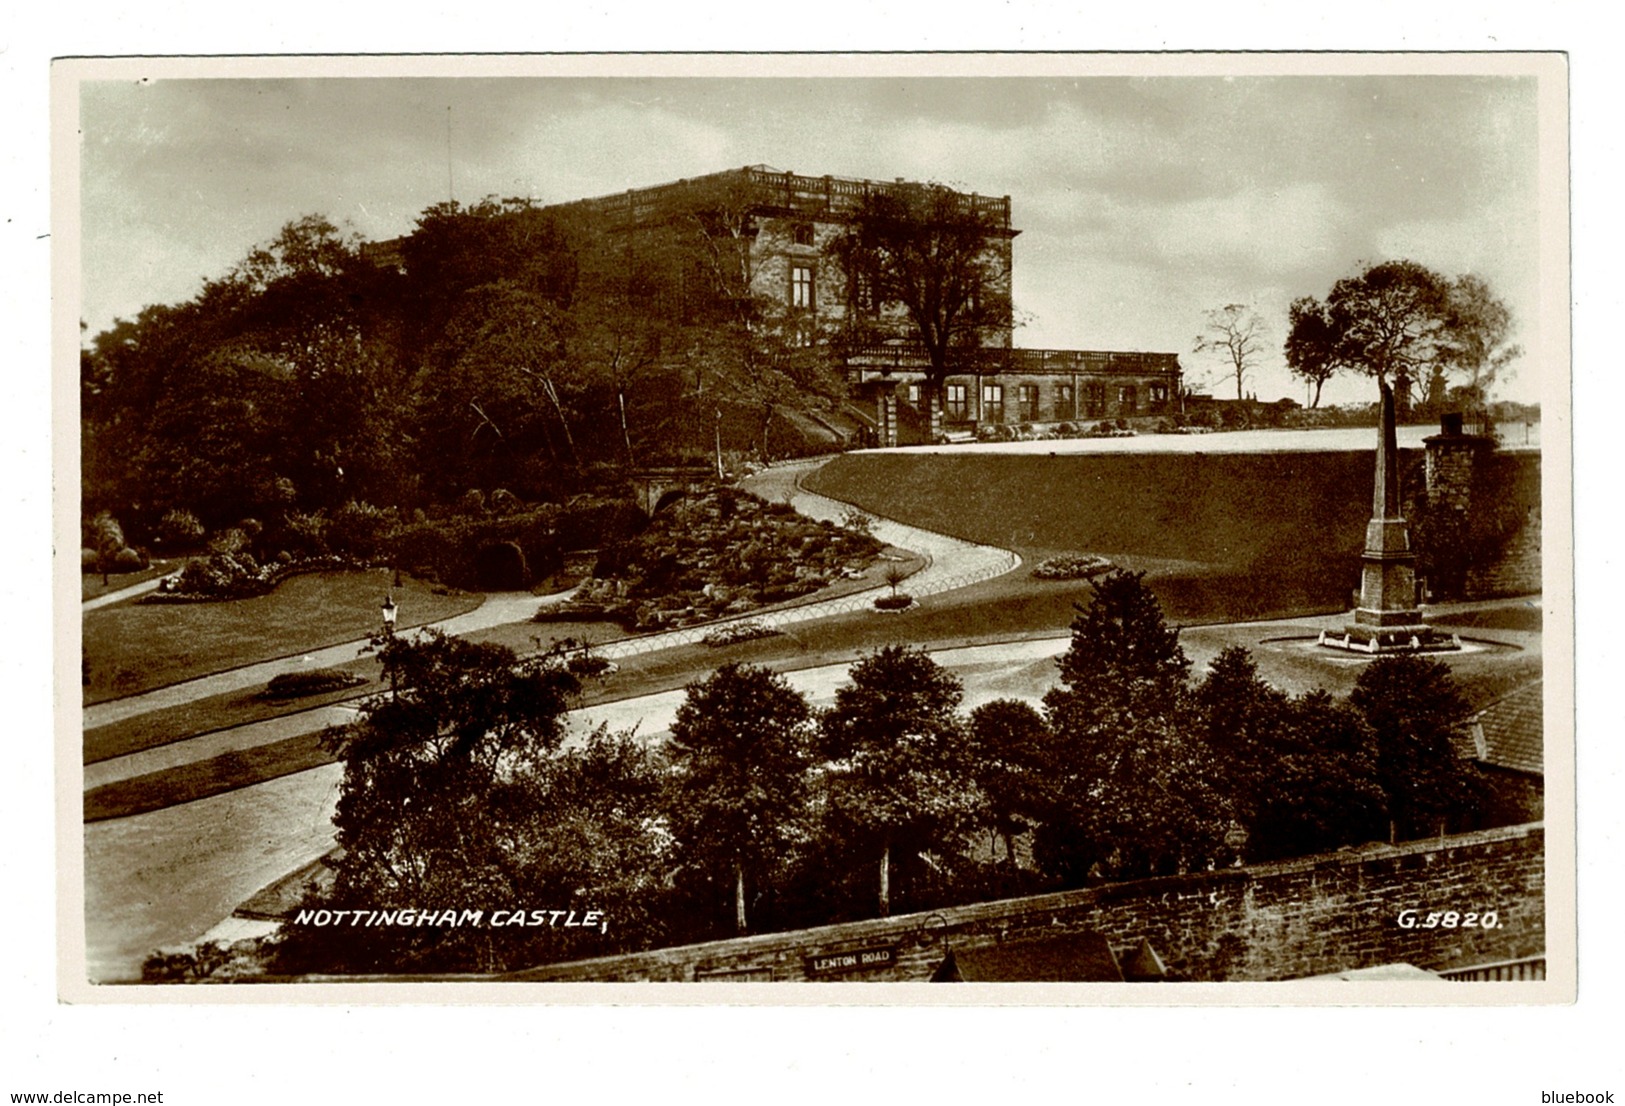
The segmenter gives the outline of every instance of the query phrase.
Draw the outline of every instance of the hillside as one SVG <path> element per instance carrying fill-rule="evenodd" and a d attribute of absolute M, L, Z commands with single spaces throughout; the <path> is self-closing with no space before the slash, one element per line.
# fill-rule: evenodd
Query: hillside
<path fill-rule="evenodd" d="M 1043 456 L 980 453 L 925 455 L 867 453 L 838 456 L 806 480 L 807 488 L 899 520 L 974 541 L 1017 549 L 1030 559 L 1063 550 L 1097 553 L 1149 571 L 1169 596 L 1184 595 L 1188 613 L 1245 617 L 1271 609 L 1336 609 L 1345 607 L 1358 578 L 1358 564 L 1370 503 L 1373 457 L 1369 451 L 1287 454 L 1083 454 Z M 1223 581 L 1234 602 L 1200 584 Z M 1420 454 L 1409 452 L 1402 457 L 1407 469 L 1420 470 Z"/>

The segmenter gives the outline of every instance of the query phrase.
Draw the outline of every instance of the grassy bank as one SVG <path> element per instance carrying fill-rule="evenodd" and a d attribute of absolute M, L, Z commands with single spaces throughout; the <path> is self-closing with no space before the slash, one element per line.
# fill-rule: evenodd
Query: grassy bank
<path fill-rule="evenodd" d="M 1055 456 L 1002 454 L 920 455 L 878 453 L 840 456 L 806 479 L 809 490 L 854 503 L 882 515 L 977 542 L 1018 549 L 1029 560 L 1058 552 L 1096 552 L 1131 567 L 1145 567 L 1174 617 L 1228 619 L 1345 607 L 1358 577 L 1359 556 L 1370 511 L 1373 461 L 1370 451 L 1291 454 L 1079 454 Z M 1404 463 L 1418 465 L 1420 455 L 1409 453 Z"/>
<path fill-rule="evenodd" d="M 364 638 L 380 628 L 380 604 L 393 578 L 385 569 L 366 571 L 299 575 L 286 580 L 267 595 L 241 600 L 177 604 L 121 604 L 88 612 L 83 617 L 84 653 L 89 667 L 84 702 L 93 703 L 133 694 L 244 665 Z M 484 598 L 476 593 L 436 594 L 427 585 L 409 578 L 395 592 L 401 628 L 437 621 L 474 609 Z"/>

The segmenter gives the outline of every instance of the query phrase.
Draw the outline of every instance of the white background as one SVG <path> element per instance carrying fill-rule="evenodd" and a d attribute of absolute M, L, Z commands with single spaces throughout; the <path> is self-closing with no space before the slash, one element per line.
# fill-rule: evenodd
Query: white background
<path fill-rule="evenodd" d="M 10 623 L 0 667 L 6 694 L 0 960 L 0 1097 L 19 1091 L 164 1090 L 166 1104 L 506 1099 L 572 1101 L 707 1099 L 971 1101 L 1020 1100 L 1539 1103 L 1541 1091 L 1625 1091 L 1621 1054 L 1620 785 L 1619 632 L 1612 411 L 1619 411 L 1618 282 L 1620 42 L 1607 16 L 1582 17 L 1580 5 L 1363 3 L 1324 14 L 1314 4 L 1124 5 L 1060 16 L 1036 4 L 986 3 L 913 9 L 890 3 L 748 4 L 704 13 L 695 5 L 444 6 L 425 18 L 400 5 L 354 13 L 332 2 L 231 6 L 214 1 L 91 11 L 74 4 L 15 6 L 0 29 L 6 137 L 0 410 L 7 453 L 1 502 L 7 538 L 0 604 Z M 503 51 L 532 50 L 799 49 L 1570 49 L 1574 176 L 1575 420 L 1579 620 L 1580 1002 L 1563 1008 L 1293 1010 L 465 1008 L 69 1007 L 56 1002 L 51 679 L 50 498 L 48 60 L 57 55 Z"/>

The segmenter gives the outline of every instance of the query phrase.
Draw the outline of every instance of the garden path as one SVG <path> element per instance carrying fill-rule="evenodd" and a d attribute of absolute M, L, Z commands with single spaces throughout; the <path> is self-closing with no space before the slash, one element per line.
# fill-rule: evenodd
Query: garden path
<path fill-rule="evenodd" d="M 94 610 L 146 594 L 156 590 L 164 577 L 155 578 L 122 588 L 82 602 L 82 612 Z"/>
<path fill-rule="evenodd" d="M 274 676 L 285 673 L 344 664 L 354 660 L 369 643 L 365 638 L 325 648 L 236 668 L 126 697 L 84 707 L 82 727 L 89 729 L 152 711 L 217 695 L 265 685 Z M 527 592 L 489 594 L 478 608 L 430 625 L 450 635 L 460 635 L 504 624 L 527 621 L 542 603 L 564 599 L 570 592 L 541 597 Z"/>

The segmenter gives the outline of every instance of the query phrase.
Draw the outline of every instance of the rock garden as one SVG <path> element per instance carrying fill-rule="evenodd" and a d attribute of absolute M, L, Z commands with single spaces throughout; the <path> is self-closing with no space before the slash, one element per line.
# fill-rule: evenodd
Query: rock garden
<path fill-rule="evenodd" d="M 804 597 L 842 578 L 858 575 L 876 559 L 883 546 L 867 534 L 800 516 L 786 505 L 772 504 L 735 488 L 721 487 L 683 499 L 657 514 L 642 533 L 602 550 L 592 577 L 582 583 L 571 601 L 542 609 L 536 621 L 611 620 L 639 633 L 689 626 Z"/>

